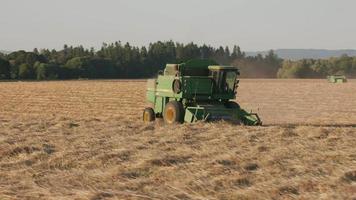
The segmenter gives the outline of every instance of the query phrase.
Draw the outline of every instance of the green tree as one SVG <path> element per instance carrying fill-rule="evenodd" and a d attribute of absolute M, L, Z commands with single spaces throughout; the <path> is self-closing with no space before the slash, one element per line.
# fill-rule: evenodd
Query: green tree
<path fill-rule="evenodd" d="M 0 79 L 8 79 L 12 78 L 10 76 L 10 64 L 7 60 L 0 58 Z"/>
<path fill-rule="evenodd" d="M 58 79 L 59 73 L 59 67 L 57 64 L 51 63 L 44 63 L 36 62 L 34 66 L 34 67 L 36 71 L 36 76 L 37 80 L 51 80 Z"/>
<path fill-rule="evenodd" d="M 231 55 L 231 56 L 233 60 L 236 59 L 241 59 L 245 56 L 243 52 L 241 50 L 239 46 L 235 45 L 234 45 L 232 54 Z"/>
<path fill-rule="evenodd" d="M 353 57 L 352 63 L 351 76 L 356 77 L 356 57 Z"/>
<path fill-rule="evenodd" d="M 282 66 L 283 67 L 279 69 L 277 75 L 278 78 L 313 78 L 317 77 L 315 73 L 311 67 L 315 61 L 311 60 L 303 59 L 305 60 L 295 61 L 296 62 L 290 61 L 284 61 Z"/>
<path fill-rule="evenodd" d="M 64 65 L 65 75 L 66 78 L 88 78 L 88 77 L 86 73 L 86 68 L 88 68 L 87 62 L 88 58 L 84 57 L 85 58 L 80 57 L 76 57 L 66 61 L 68 62 Z"/>
<path fill-rule="evenodd" d="M 19 75 L 18 75 L 20 79 L 34 79 L 34 72 L 33 68 L 28 64 L 24 63 L 19 66 Z"/>

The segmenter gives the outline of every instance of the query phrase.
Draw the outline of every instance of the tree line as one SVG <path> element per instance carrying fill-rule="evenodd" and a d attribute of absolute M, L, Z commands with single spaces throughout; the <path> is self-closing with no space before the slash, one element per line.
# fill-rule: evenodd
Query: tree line
<path fill-rule="evenodd" d="M 6 54 L 0 54 L 0 79 L 19 80 L 53 80 L 76 79 L 80 78 L 99 79 L 134 78 L 144 78 L 156 76 L 157 71 L 163 69 L 166 63 L 178 63 L 193 59 L 212 59 L 223 65 L 228 65 L 239 66 L 242 77 L 257 78 L 312 78 L 321 77 L 331 73 L 351 74 L 355 76 L 356 63 L 354 58 L 345 56 L 328 60 L 283 61 L 271 50 L 267 55 L 247 56 L 237 44 L 231 49 L 228 47 L 221 47 L 216 48 L 209 45 L 198 45 L 194 43 L 183 44 L 170 41 L 159 41 L 151 44 L 147 47 L 132 46 L 128 43 L 115 42 L 110 44 L 104 43 L 99 50 L 87 49 L 82 46 L 75 47 L 66 45 L 60 50 L 38 49 L 28 52 L 22 50 Z"/>
<path fill-rule="evenodd" d="M 278 78 L 324 78 L 329 75 L 345 75 L 351 78 L 356 77 L 356 57 L 351 57 L 347 55 L 344 55 L 340 57 L 334 57 L 327 59 L 306 59 L 295 61 L 291 61 L 287 60 L 282 62 L 282 67 L 278 70 L 277 75 Z"/>

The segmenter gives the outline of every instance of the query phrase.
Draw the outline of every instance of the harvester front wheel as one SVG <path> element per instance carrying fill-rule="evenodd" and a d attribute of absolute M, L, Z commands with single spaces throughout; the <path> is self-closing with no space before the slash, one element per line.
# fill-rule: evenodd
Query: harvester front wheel
<path fill-rule="evenodd" d="M 149 107 L 150 108 L 145 108 L 143 114 L 143 121 L 149 123 L 147 122 L 151 122 L 155 120 L 155 113 L 153 109 Z"/>
<path fill-rule="evenodd" d="M 167 103 L 164 110 L 163 116 L 165 123 L 170 124 L 174 124 L 181 123 L 183 122 L 184 114 L 184 109 L 182 103 L 177 101 L 171 101 Z"/>

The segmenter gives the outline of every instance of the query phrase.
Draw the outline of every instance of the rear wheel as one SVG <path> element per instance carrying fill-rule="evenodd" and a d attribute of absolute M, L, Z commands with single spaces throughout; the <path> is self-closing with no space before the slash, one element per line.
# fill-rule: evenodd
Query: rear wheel
<path fill-rule="evenodd" d="M 153 109 L 149 107 L 150 108 L 145 108 L 143 114 L 143 121 L 146 122 L 151 122 L 155 120 L 155 113 Z"/>
<path fill-rule="evenodd" d="M 170 124 L 174 124 L 181 123 L 183 122 L 184 114 L 184 109 L 182 103 L 177 101 L 171 101 L 167 103 L 164 110 L 163 116 L 165 123 Z"/>

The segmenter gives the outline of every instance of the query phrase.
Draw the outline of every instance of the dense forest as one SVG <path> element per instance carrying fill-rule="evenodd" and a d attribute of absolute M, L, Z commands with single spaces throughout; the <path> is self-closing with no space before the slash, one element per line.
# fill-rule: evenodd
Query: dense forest
<path fill-rule="evenodd" d="M 272 50 L 266 55 L 248 56 L 236 45 L 231 49 L 221 46 L 217 48 L 207 45 L 199 45 L 192 43 L 185 44 L 168 41 L 163 42 L 160 41 L 152 43 L 147 47 L 141 47 L 133 46 L 128 43 L 124 44 L 117 42 L 109 44 L 104 43 L 100 49 L 96 51 L 93 48 L 87 49 L 82 46 L 76 47 L 65 45 L 62 50 L 36 49 L 30 52 L 20 50 L 9 54 L 0 54 L 0 79 L 17 80 L 45 80 L 86 78 L 93 79 L 136 78 L 145 78 L 155 76 L 158 70 L 162 69 L 166 63 L 178 63 L 193 59 L 200 58 L 213 59 L 223 65 L 229 65 L 238 66 L 241 71 L 242 77 L 257 78 L 322 78 L 329 74 L 333 74 L 337 73 L 352 76 L 356 76 L 356 57 L 350 57 L 346 55 L 339 58 L 333 58 L 326 60 L 316 60 L 282 61 Z"/>

